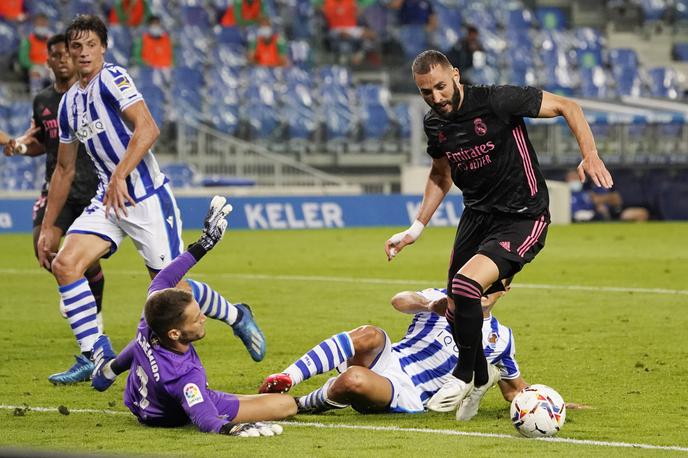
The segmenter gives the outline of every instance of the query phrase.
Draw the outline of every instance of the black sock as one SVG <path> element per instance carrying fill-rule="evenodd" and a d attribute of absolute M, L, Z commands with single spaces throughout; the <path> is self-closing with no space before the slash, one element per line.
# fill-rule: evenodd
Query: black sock
<path fill-rule="evenodd" d="M 482 343 L 482 326 L 481 328 L 481 334 L 475 346 L 475 365 L 474 386 L 478 387 L 486 384 L 489 380 L 487 360 L 484 351 Z"/>
<path fill-rule="evenodd" d="M 455 308 L 454 314 L 455 318 L 454 330 L 454 338 L 459 349 L 459 361 L 453 375 L 467 383 L 471 383 L 476 366 L 477 354 L 476 349 L 482 350 L 482 325 L 483 319 L 481 302 L 482 288 L 476 281 L 458 273 L 454 278 L 452 284 L 452 294 L 454 298 Z M 488 373 L 486 367 L 484 374 Z M 484 353 L 482 359 L 484 360 Z"/>
<path fill-rule="evenodd" d="M 93 295 L 96 302 L 97 309 L 97 313 L 101 313 L 103 296 L 104 286 L 105 281 L 103 271 L 98 263 L 96 266 L 86 272 L 86 277 Z"/>

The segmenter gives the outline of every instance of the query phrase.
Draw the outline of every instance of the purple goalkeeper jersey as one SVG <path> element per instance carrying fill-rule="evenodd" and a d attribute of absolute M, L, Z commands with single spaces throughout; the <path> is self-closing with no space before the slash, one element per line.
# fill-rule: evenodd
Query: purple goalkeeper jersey
<path fill-rule="evenodd" d="M 118 357 L 131 359 L 130 369 L 124 394 L 124 403 L 141 422 L 148 425 L 172 427 L 187 424 L 190 420 L 203 432 L 218 432 L 223 425 L 229 422 L 235 417 L 238 410 L 238 400 L 235 396 L 214 391 L 207 388 L 206 372 L 192 344 L 183 355 L 160 346 L 156 336 L 142 317 L 137 330 L 136 337 Z M 175 286 L 196 262 L 193 256 L 187 252 L 180 256 L 156 276 L 149 289 L 149 295 L 159 290 Z"/>

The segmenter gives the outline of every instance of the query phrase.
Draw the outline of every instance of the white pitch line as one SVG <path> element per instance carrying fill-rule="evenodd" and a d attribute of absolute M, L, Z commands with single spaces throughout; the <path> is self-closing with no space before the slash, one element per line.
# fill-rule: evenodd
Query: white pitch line
<path fill-rule="evenodd" d="M 330 424 L 311 422 L 279 421 L 280 424 L 298 427 L 310 427 L 328 429 L 342 429 L 372 431 L 430 434 L 470 437 L 504 439 L 528 440 L 519 436 L 504 434 L 460 431 L 451 429 L 435 429 L 409 428 L 394 426 L 382 426 L 337 424 Z M 543 438 L 529 439 L 545 442 L 549 442 L 595 446 L 623 448 L 633 448 L 688 452 L 688 447 L 676 446 L 665 446 L 649 444 L 585 440 L 553 437 L 555 438 Z M 69 409 L 69 413 L 93 413 L 113 415 L 131 415 L 127 412 L 105 409 Z M 58 413 L 58 407 L 35 407 L 29 406 L 29 411 L 54 413 Z M 0 409 L 5 410 L 23 409 L 27 406 L 0 405 Z"/>
<path fill-rule="evenodd" d="M 197 273 L 195 277 L 215 277 L 232 279 L 262 281 L 263 280 L 290 281 L 317 282 L 340 283 L 369 284 L 410 285 L 416 284 L 427 285 L 438 285 L 438 280 L 369 278 L 351 277 L 329 276 L 285 275 L 217 273 Z M 599 286 L 579 285 L 514 283 L 512 287 L 528 289 L 547 289 L 575 291 L 609 292 L 618 293 L 633 293 L 675 295 L 688 295 L 688 290 L 680 290 L 660 288 L 647 288 L 612 286 Z M 15 275 L 39 274 L 45 275 L 44 270 L 38 269 L 0 269 L 0 274 Z M 138 275 L 142 271 L 118 270 L 107 270 L 107 274 L 132 275 Z"/>

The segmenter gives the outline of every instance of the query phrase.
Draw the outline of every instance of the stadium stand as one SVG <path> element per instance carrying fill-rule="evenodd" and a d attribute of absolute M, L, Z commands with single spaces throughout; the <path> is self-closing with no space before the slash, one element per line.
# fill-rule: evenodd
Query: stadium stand
<path fill-rule="evenodd" d="M 327 27 L 322 11 L 309 0 L 262 1 L 261 11 L 287 40 L 290 67 L 277 71 L 259 71 L 247 63 L 247 42 L 256 32 L 256 26 L 223 20 L 231 1 L 149 0 L 150 13 L 160 17 L 175 46 L 174 68 L 169 73 L 133 66 L 131 37 L 141 30 L 110 24 L 109 60 L 129 68 L 154 117 L 167 133 L 158 144 L 173 157 L 193 157 L 199 174 L 192 183 L 202 181 L 205 137 L 197 137 L 199 125 L 218 136 L 229 135 L 240 141 L 256 142 L 288 157 L 293 152 L 303 161 L 335 166 L 343 151 L 365 155 L 366 167 L 387 164 L 385 154 L 395 150 L 395 164 L 403 164 L 423 153 L 411 149 L 410 142 L 419 128 L 411 122 L 416 90 L 408 74 L 408 61 L 428 46 L 448 50 L 465 36 L 467 26 L 477 26 L 483 50 L 473 54 L 474 67 L 463 74 L 474 83 L 532 85 L 594 103 L 584 106 L 601 151 L 617 165 L 685 164 L 688 146 L 685 124 L 688 109 L 638 106 L 631 100 L 685 101 L 684 63 L 688 58 L 688 37 L 680 30 L 688 21 L 688 0 L 638 0 L 639 24 L 651 25 L 651 30 L 636 28 L 638 42 L 660 24 L 665 32 L 676 34 L 664 59 L 648 59 L 633 42 L 609 45 L 613 28 L 600 27 L 604 20 L 580 22 L 573 8 L 553 6 L 551 2 L 452 0 L 431 0 L 439 24 L 430 35 L 422 25 L 399 25 L 398 14 L 382 1 L 359 2 L 359 24 L 377 36 L 362 64 L 341 66 L 338 53 L 327 45 Z M 25 25 L 0 20 L 0 62 L 6 63 L 0 71 L 0 128 L 19 135 L 26 129 L 31 106 L 28 97 L 20 88 L 12 63 Z M 563 124 L 533 122 L 532 136 L 546 169 L 569 165 L 576 157 L 576 146 Z M 107 2 L 71 0 L 28 1 L 29 11 L 45 13 L 58 29 L 77 13 L 107 14 L 111 5 Z M 608 1 L 608 25 L 617 19 L 611 13 L 617 4 Z M 26 187 L 25 181 L 13 175 L 11 188 Z"/>

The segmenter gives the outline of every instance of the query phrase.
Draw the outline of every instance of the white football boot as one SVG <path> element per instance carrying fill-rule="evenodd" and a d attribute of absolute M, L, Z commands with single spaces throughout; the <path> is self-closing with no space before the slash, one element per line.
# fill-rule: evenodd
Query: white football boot
<path fill-rule="evenodd" d="M 427 409 L 437 412 L 448 412 L 456 409 L 464 398 L 469 395 L 469 394 L 473 388 L 473 383 L 467 383 L 457 378 L 452 375 L 450 380 L 442 386 L 438 392 L 430 398 L 427 404 Z"/>
<path fill-rule="evenodd" d="M 476 387 L 474 386 L 472 390 L 461 402 L 456 414 L 456 419 L 459 421 L 467 421 L 473 418 L 477 414 L 481 400 L 490 388 L 496 385 L 500 379 L 500 370 L 495 366 L 488 363 L 488 382 L 482 386 Z"/>

